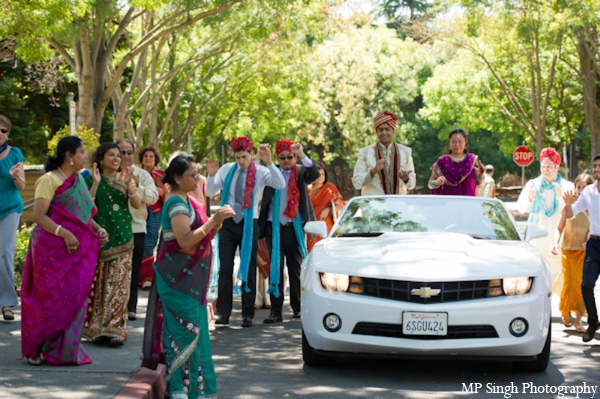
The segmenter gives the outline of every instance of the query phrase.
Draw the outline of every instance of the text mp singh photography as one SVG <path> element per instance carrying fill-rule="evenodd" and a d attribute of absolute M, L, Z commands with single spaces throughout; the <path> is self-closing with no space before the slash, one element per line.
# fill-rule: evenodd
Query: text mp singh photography
<path fill-rule="evenodd" d="M 519 386 L 512 383 L 509 385 L 497 385 L 493 383 L 487 383 L 485 386 L 485 393 L 496 394 L 503 394 L 504 398 L 511 398 L 512 394 L 551 394 L 555 395 L 559 398 L 563 398 L 567 394 L 572 394 L 576 398 L 585 397 L 594 398 L 597 388 L 595 385 L 589 385 L 585 382 L 581 385 L 567 385 L 563 386 L 543 385 L 536 385 L 532 382 L 523 383 Z M 469 393 L 479 393 L 480 389 L 483 393 L 484 388 L 482 383 L 462 383 L 462 392 Z"/>

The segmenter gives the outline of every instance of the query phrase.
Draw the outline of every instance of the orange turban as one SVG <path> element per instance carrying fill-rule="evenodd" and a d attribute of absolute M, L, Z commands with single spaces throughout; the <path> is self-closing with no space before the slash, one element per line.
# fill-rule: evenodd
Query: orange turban
<path fill-rule="evenodd" d="M 376 115 L 374 119 L 374 123 L 375 131 L 377 131 L 378 127 L 384 123 L 387 123 L 395 132 L 397 125 L 398 117 L 393 114 L 392 112 L 388 111 L 384 111 Z"/>

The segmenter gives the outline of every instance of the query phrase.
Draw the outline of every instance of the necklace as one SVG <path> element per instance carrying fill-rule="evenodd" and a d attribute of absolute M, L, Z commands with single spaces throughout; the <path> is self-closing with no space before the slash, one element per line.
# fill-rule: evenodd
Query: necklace
<path fill-rule="evenodd" d="M 65 179 L 69 179 L 68 178 L 65 174 L 61 169 L 62 168 L 58 167 L 59 172 L 62 174 Z"/>

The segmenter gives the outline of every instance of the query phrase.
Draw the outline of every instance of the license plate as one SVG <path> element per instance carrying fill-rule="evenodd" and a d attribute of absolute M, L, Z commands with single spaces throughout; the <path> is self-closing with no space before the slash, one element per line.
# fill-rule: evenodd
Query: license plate
<path fill-rule="evenodd" d="M 447 335 L 447 324 L 448 313 L 414 312 L 405 312 L 403 314 L 402 326 L 404 335 Z"/>

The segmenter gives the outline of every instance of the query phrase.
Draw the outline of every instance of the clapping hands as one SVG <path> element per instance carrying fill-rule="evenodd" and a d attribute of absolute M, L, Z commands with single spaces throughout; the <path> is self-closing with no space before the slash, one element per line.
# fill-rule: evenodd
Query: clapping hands
<path fill-rule="evenodd" d="M 258 152 L 260 159 L 265 165 L 269 165 L 272 164 L 272 160 L 271 145 L 269 144 L 260 144 L 258 148 Z"/>

